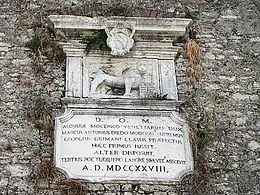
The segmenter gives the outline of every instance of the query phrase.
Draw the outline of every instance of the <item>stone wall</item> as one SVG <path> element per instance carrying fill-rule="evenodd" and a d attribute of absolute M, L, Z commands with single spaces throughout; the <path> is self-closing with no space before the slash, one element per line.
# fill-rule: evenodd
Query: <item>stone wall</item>
<path fill-rule="evenodd" d="M 179 0 L 173 2 L 169 0 L 159 2 L 155 1 L 87 1 L 59 0 L 30 1 L 24 0 L 19 1 L 1 0 L 0 17 L 0 63 L 1 67 L 0 78 L 1 89 L 0 156 L 0 194 L 104 194 L 109 195 L 122 194 L 126 195 L 137 194 L 171 195 L 178 194 L 241 194 L 251 195 L 260 194 L 260 174 L 259 169 L 260 153 L 260 125 L 259 118 L 260 68 L 259 63 L 260 43 L 259 2 L 255 0 L 247 1 L 193 1 Z M 175 60 L 178 77 L 179 93 L 179 99 L 184 103 L 180 106 L 181 114 L 188 120 L 191 127 L 191 140 L 193 144 L 196 171 L 193 176 L 184 179 L 182 183 L 175 185 L 146 184 L 142 183 L 87 183 L 83 181 L 76 181 L 66 180 L 63 174 L 56 171 L 52 164 L 53 146 L 53 132 L 51 116 L 53 110 L 62 108 L 61 99 L 64 93 L 65 63 L 63 54 L 56 42 L 62 38 L 61 34 L 54 32 L 51 26 L 47 21 L 47 16 L 51 14 L 69 14 L 93 16 L 98 15 L 114 15 L 122 13 L 131 16 L 172 17 L 185 17 L 192 18 L 194 22 L 189 31 L 189 37 L 182 41 L 187 42 L 190 38 L 196 41 L 202 50 L 201 67 L 193 71 L 202 77 L 195 83 L 190 82 L 193 70 L 186 57 L 186 49 L 184 44 Z"/>

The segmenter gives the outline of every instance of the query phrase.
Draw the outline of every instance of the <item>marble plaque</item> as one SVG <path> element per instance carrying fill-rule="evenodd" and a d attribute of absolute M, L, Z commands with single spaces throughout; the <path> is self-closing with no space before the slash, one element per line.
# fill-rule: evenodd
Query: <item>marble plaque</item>
<path fill-rule="evenodd" d="M 92 181 L 129 180 L 158 181 L 177 181 L 193 170 L 193 163 L 188 133 L 188 128 L 184 121 L 174 112 L 166 111 L 155 111 L 151 112 L 147 111 L 113 110 L 101 110 L 91 109 L 87 110 L 81 109 L 69 109 L 61 116 L 56 118 L 55 147 L 55 160 L 56 166 L 66 173 L 69 178 L 86 179 Z"/>
<path fill-rule="evenodd" d="M 70 178 L 83 179 L 96 182 L 103 181 L 119 181 L 170 182 L 179 181 L 185 176 L 193 171 L 193 164 L 191 148 L 189 140 L 189 129 L 186 122 L 177 115 L 179 102 L 174 60 L 182 45 L 172 45 L 173 41 L 185 36 L 187 26 L 191 23 L 191 19 L 173 18 L 117 17 L 97 17 L 91 18 L 83 16 L 51 15 L 50 18 L 54 25 L 54 28 L 62 31 L 67 40 L 60 43 L 66 55 L 66 79 L 65 96 L 62 101 L 67 112 L 56 118 L 55 137 L 55 165 Z M 81 42 L 82 38 L 90 38 L 90 33 L 93 29 L 106 32 L 107 38 L 103 41 L 111 51 L 90 50 L 87 54 L 83 49 L 90 46 Z"/>

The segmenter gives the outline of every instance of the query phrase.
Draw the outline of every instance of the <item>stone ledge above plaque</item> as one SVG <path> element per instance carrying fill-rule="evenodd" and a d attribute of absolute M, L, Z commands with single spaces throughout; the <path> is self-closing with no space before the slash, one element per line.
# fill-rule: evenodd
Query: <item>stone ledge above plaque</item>
<path fill-rule="evenodd" d="M 66 68 L 66 91 L 65 98 L 96 99 L 123 99 L 127 102 L 132 99 L 144 99 L 165 100 L 178 101 L 174 60 L 176 54 L 181 46 L 173 46 L 172 40 L 184 35 L 186 31 L 186 27 L 190 24 L 191 19 L 175 18 L 164 18 L 112 17 L 105 18 L 101 17 L 92 18 L 80 16 L 56 15 L 48 16 L 54 24 L 54 28 L 62 30 L 68 37 L 68 41 L 64 42 L 60 42 L 67 57 Z M 93 51 L 88 54 L 84 53 L 84 46 L 71 32 L 77 32 L 80 34 L 87 34 L 88 30 L 105 30 L 107 37 L 106 43 L 111 51 L 101 53 L 97 51 Z"/>
<path fill-rule="evenodd" d="M 105 99 L 75 98 L 62 98 L 62 102 L 67 105 L 65 106 L 74 109 L 78 108 L 93 109 L 91 108 L 100 109 L 116 109 L 137 110 L 148 110 L 152 111 L 155 110 L 160 111 L 158 110 L 165 111 L 178 111 L 178 107 L 179 107 L 181 103 L 180 101 L 162 100 L 164 101 L 153 99 L 115 99 L 111 98 L 109 99 Z"/>

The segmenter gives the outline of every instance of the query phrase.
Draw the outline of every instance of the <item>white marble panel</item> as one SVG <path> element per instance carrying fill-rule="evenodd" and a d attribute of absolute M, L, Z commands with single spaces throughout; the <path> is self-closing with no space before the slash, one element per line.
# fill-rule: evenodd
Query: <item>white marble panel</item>
<path fill-rule="evenodd" d="M 89 70 L 86 57 L 83 57 L 83 74 L 82 78 L 83 84 L 82 82 L 83 92 L 83 97 L 85 98 L 89 96 L 89 89 L 90 85 L 89 78 Z"/>
<path fill-rule="evenodd" d="M 82 57 L 67 57 L 66 72 L 66 97 L 82 97 Z"/>
<path fill-rule="evenodd" d="M 177 92 L 176 77 L 174 65 L 174 61 L 172 60 L 158 60 L 159 66 L 159 73 L 161 80 L 160 78 L 161 90 L 161 96 L 163 96 L 167 94 L 167 99 L 172 99 L 177 100 Z"/>

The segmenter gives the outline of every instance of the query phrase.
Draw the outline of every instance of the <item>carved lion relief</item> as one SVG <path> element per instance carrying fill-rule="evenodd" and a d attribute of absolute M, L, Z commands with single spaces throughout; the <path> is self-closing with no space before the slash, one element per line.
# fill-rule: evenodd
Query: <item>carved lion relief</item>
<path fill-rule="evenodd" d="M 142 66 L 127 66 L 123 69 L 121 73 L 117 73 L 118 71 L 112 66 L 102 66 L 96 71 L 92 72 L 89 76 L 91 80 L 90 93 L 95 94 L 121 95 L 130 97 L 137 96 L 133 93 L 134 89 L 135 91 L 139 91 L 139 87 L 141 82 L 142 77 L 145 75 L 146 69 L 144 65 L 140 65 Z"/>

